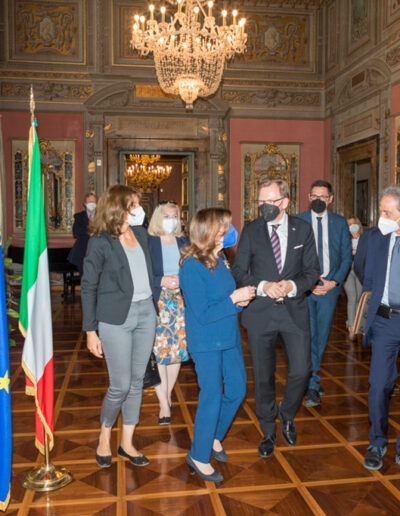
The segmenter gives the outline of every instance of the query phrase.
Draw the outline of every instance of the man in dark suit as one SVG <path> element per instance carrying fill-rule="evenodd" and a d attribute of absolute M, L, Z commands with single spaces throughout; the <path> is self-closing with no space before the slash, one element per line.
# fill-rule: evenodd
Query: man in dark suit
<path fill-rule="evenodd" d="M 319 268 L 312 229 L 310 225 L 286 213 L 289 202 L 288 186 L 286 181 L 270 179 L 260 184 L 258 200 L 261 216 L 244 227 L 242 233 L 232 271 L 239 286 L 252 285 L 257 286 L 257 296 L 243 312 L 242 323 L 247 329 L 253 363 L 255 385 L 256 411 L 264 436 L 259 446 L 258 452 L 261 457 L 269 457 L 273 454 L 276 443 L 276 418 L 279 414 L 282 423 L 282 434 L 286 442 L 291 446 L 295 444 L 297 435 L 294 418 L 306 389 L 311 367 L 309 322 L 308 309 L 305 294 L 317 280 L 319 276 Z M 283 342 L 288 362 L 288 374 L 284 396 L 279 408 L 276 402 L 275 384 L 276 345 L 279 336 Z"/>
<path fill-rule="evenodd" d="M 368 308 L 364 344 L 370 341 L 372 348 L 370 368 L 368 405 L 370 425 L 369 439 L 370 443 L 364 458 L 364 467 L 371 470 L 379 470 L 383 464 L 382 458 L 386 452 L 388 425 L 389 400 L 397 377 L 397 359 L 400 349 L 400 185 L 393 185 L 386 188 L 382 193 L 380 199 L 380 216 L 377 228 L 370 230 L 368 238 L 368 245 L 365 262 L 363 290 L 372 292 Z M 396 444 L 396 463 L 400 465 L 400 434 Z"/>
<path fill-rule="evenodd" d="M 85 199 L 83 205 L 85 209 L 83 211 L 79 212 L 74 215 L 74 221 L 72 231 L 76 240 L 67 258 L 69 262 L 76 266 L 76 267 L 81 277 L 83 273 L 83 261 L 86 253 L 89 237 L 89 224 L 93 219 L 95 214 L 97 203 L 97 197 L 95 191 L 90 191 L 85 195 Z"/>
<path fill-rule="evenodd" d="M 333 200 L 333 191 L 330 183 L 323 180 L 317 180 L 312 183 L 309 196 L 312 209 L 297 216 L 311 224 L 314 233 L 321 273 L 318 281 L 312 288 L 308 296 L 308 301 L 310 314 L 311 340 L 312 375 L 309 382 L 305 403 L 307 407 L 318 406 L 321 402 L 320 395 L 324 393 L 320 383 L 319 371 L 329 335 L 338 297 L 342 290 L 342 285 L 352 264 L 352 246 L 346 218 L 326 210 Z"/>

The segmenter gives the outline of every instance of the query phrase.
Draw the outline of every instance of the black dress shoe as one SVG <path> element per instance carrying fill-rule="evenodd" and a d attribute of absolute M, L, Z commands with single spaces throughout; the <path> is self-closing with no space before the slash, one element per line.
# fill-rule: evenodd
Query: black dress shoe
<path fill-rule="evenodd" d="M 171 424 L 171 417 L 160 417 L 158 421 L 158 424 L 161 425 L 167 425 Z"/>
<path fill-rule="evenodd" d="M 99 467 L 103 468 L 107 468 L 111 466 L 112 460 L 112 455 L 104 456 L 98 455 L 96 452 L 96 462 Z"/>
<path fill-rule="evenodd" d="M 202 480 L 214 482 L 219 482 L 223 481 L 223 477 L 220 473 L 215 470 L 212 474 L 205 474 L 200 471 L 197 466 L 192 459 L 188 453 L 185 460 L 188 465 L 190 470 L 191 475 L 192 474 L 196 473 Z"/>
<path fill-rule="evenodd" d="M 262 439 L 260 443 L 258 448 L 258 452 L 259 456 L 263 458 L 267 458 L 272 456 L 274 452 L 274 448 L 276 444 L 276 434 L 271 434 L 273 435 L 268 435 Z"/>
<path fill-rule="evenodd" d="M 368 446 L 368 448 L 366 453 L 364 457 L 364 468 L 371 470 L 379 470 L 383 466 L 383 462 L 382 458 L 386 452 L 386 447 L 381 448 L 376 446 Z"/>
<path fill-rule="evenodd" d="M 283 414 L 279 414 L 280 419 L 282 424 L 282 435 L 286 443 L 290 446 L 294 446 L 296 442 L 297 436 L 297 431 L 293 420 L 285 420 L 282 415 Z"/>
<path fill-rule="evenodd" d="M 150 461 L 143 455 L 136 456 L 132 456 L 127 453 L 123 450 L 121 446 L 120 445 L 117 452 L 119 456 L 129 459 L 129 460 L 133 465 L 138 466 L 144 466 L 148 465 Z"/>

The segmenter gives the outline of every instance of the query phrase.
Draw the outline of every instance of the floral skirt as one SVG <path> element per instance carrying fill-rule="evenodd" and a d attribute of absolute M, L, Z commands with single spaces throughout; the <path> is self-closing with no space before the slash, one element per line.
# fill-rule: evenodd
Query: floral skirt
<path fill-rule="evenodd" d="M 185 324 L 184 315 L 184 304 L 180 289 L 176 289 L 172 290 L 163 288 L 158 302 L 159 312 L 157 319 L 157 325 L 154 345 L 153 349 L 157 362 L 161 364 L 166 365 L 183 362 L 189 360 L 187 349 Z"/>

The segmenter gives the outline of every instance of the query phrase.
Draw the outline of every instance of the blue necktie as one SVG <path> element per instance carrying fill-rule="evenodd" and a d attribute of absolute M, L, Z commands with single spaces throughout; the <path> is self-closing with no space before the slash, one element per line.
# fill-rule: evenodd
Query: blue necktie
<path fill-rule="evenodd" d="M 323 234 L 322 221 L 322 217 L 317 217 L 318 226 L 317 227 L 318 231 L 317 238 L 317 250 L 321 274 L 323 274 Z"/>
<path fill-rule="evenodd" d="M 389 306 L 396 309 L 400 309 L 400 236 L 396 236 L 395 243 L 393 247 L 391 261 L 390 265 L 389 280 Z"/>

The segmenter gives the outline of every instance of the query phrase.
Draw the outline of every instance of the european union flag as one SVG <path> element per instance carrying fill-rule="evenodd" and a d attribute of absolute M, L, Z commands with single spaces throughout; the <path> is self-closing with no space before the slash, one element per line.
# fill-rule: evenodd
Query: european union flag
<path fill-rule="evenodd" d="M 10 498 L 11 462 L 12 449 L 11 444 L 12 440 L 11 425 L 10 379 L 8 335 L 8 328 L 7 321 L 3 257 L 2 248 L 2 238 L 0 232 L 0 425 L 1 447 L 2 447 L 0 465 L 0 510 L 6 511 Z"/>

